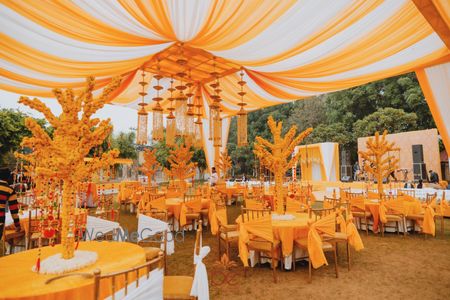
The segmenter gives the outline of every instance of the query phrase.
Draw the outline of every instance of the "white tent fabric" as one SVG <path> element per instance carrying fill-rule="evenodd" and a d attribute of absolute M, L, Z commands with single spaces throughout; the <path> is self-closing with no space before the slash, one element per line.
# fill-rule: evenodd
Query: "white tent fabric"
<path fill-rule="evenodd" d="M 174 239 L 172 233 L 169 229 L 168 223 L 162 221 L 139 213 L 138 222 L 138 239 L 139 241 L 155 235 L 155 234 L 160 233 L 167 230 L 167 246 L 166 255 L 172 255 L 175 251 Z M 161 249 L 164 250 L 164 244 L 161 244 Z"/>
<path fill-rule="evenodd" d="M 430 67 L 417 71 L 418 78 L 434 119 L 437 125 L 447 151 L 450 151 L 450 115 L 449 117 L 450 109 L 450 63 L 446 63 Z"/>
<path fill-rule="evenodd" d="M 106 233 L 110 233 L 111 231 L 120 230 L 118 229 L 123 230 L 122 229 L 119 223 L 90 216 L 87 216 L 86 233 L 86 240 L 94 240 L 97 238 L 102 238 Z"/>

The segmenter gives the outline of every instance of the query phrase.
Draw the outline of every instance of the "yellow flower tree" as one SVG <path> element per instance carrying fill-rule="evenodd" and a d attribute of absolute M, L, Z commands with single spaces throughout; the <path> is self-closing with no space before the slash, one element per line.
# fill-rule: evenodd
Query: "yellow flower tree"
<path fill-rule="evenodd" d="M 190 144 L 181 144 L 177 146 L 177 147 L 170 151 L 170 155 L 168 161 L 170 165 L 170 169 L 165 168 L 164 171 L 171 179 L 178 179 L 184 188 L 185 179 L 194 177 L 195 173 L 195 169 L 196 167 L 195 163 L 191 161 L 193 153 L 190 149 Z"/>
<path fill-rule="evenodd" d="M 377 180 L 378 192 L 380 200 L 384 194 L 383 189 L 383 179 L 386 178 L 394 171 L 398 168 L 399 159 L 393 157 L 389 155 L 390 151 L 397 151 L 400 149 L 393 146 L 396 144 L 393 142 L 388 142 L 386 139 L 387 131 L 385 130 L 380 138 L 379 132 L 376 132 L 374 138 L 369 138 L 366 142 L 367 151 L 360 151 L 358 152 L 365 161 L 366 159 L 366 163 L 364 166 L 364 170 L 369 173 L 373 175 Z"/>
<path fill-rule="evenodd" d="M 156 149 L 150 150 L 151 149 L 146 149 L 143 154 L 144 158 L 144 162 L 141 168 L 140 169 L 148 178 L 149 183 L 151 183 L 154 175 L 160 167 L 158 162 L 156 158 Z"/>
<path fill-rule="evenodd" d="M 95 81 L 93 77 L 87 77 L 86 88 L 77 95 L 72 89 L 63 90 L 57 89 L 52 90 L 62 109 L 62 113 L 56 117 L 47 106 L 37 98 L 31 99 L 27 97 L 21 97 L 19 102 L 44 114 L 45 118 L 54 129 L 53 135 L 49 136 L 33 118 L 26 118 L 25 124 L 32 133 L 31 137 L 24 138 L 22 145 L 33 150 L 30 155 L 24 155 L 23 158 L 34 164 L 34 172 L 37 177 L 57 178 L 63 182 L 61 225 L 61 240 L 63 248 L 62 258 L 67 259 L 73 258 L 74 252 L 74 224 L 73 220 L 75 201 L 75 195 L 77 184 L 97 168 L 103 167 L 113 159 L 119 152 L 103 153 L 103 157 L 86 163 L 85 159 L 92 148 L 101 144 L 112 131 L 112 126 L 109 119 L 101 121 L 97 118 L 92 118 L 94 113 L 110 101 L 110 94 L 120 85 L 120 79 L 116 78 L 104 89 L 100 97 L 94 99 L 93 94 Z"/>
<path fill-rule="evenodd" d="M 220 153 L 219 158 L 215 163 L 216 168 L 217 168 L 220 175 L 225 179 L 226 179 L 229 170 L 231 169 L 232 163 L 231 159 L 226 150 L 225 152 Z"/>
<path fill-rule="evenodd" d="M 283 178 L 287 170 L 291 169 L 298 160 L 300 154 L 300 150 L 293 158 L 292 155 L 295 147 L 300 144 L 302 140 L 312 132 L 312 128 L 307 129 L 297 136 L 296 137 L 297 128 L 294 124 L 283 138 L 281 135 L 282 131 L 282 122 L 275 122 L 271 115 L 269 117 L 267 122 L 273 137 L 273 142 L 269 142 L 261 137 L 257 136 L 254 146 L 254 153 L 269 170 L 274 174 L 275 180 L 275 211 L 280 214 L 284 212 L 284 201 Z"/>

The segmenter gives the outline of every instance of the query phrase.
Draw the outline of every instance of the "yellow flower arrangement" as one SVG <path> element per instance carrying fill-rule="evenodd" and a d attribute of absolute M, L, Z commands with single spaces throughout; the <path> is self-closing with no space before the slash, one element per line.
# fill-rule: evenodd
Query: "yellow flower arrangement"
<path fill-rule="evenodd" d="M 295 147 L 300 144 L 302 140 L 308 136 L 312 132 L 312 128 L 307 129 L 297 136 L 296 137 L 297 128 L 294 124 L 283 138 L 281 135 L 282 129 L 282 122 L 276 122 L 270 115 L 267 122 L 273 137 L 273 143 L 272 143 L 257 135 L 254 147 L 254 154 L 260 159 L 262 164 L 270 170 L 274 174 L 275 180 L 275 200 L 274 204 L 276 212 L 280 214 L 284 213 L 284 200 L 283 179 L 285 172 L 293 167 L 298 160 L 300 153 L 299 151 L 293 158 L 292 155 Z"/>
<path fill-rule="evenodd" d="M 108 103 L 111 93 L 119 87 L 121 80 L 117 78 L 113 79 L 108 86 L 104 88 L 100 97 L 94 99 L 93 94 L 95 82 L 94 77 L 88 77 L 85 88 L 76 96 L 72 88 L 64 91 L 55 88 L 53 92 L 62 109 L 62 113 L 56 117 L 43 102 L 36 98 L 21 97 L 19 103 L 26 105 L 44 114 L 45 118 L 54 129 L 53 135 L 49 136 L 33 118 L 26 118 L 25 124 L 33 135 L 23 139 L 22 146 L 32 149 L 32 153 L 27 155 L 16 154 L 31 163 L 36 183 L 39 185 L 51 178 L 55 178 L 63 182 L 61 238 L 63 247 L 63 259 L 69 259 L 73 257 L 74 250 L 73 221 L 75 193 L 77 184 L 88 177 L 95 171 L 108 165 L 112 164 L 114 158 L 118 156 L 118 151 L 114 150 L 103 154 L 101 158 L 96 158 L 89 162 L 84 161 L 92 147 L 100 145 L 112 130 L 109 119 L 101 121 L 97 118 L 91 118 L 94 113 Z"/>

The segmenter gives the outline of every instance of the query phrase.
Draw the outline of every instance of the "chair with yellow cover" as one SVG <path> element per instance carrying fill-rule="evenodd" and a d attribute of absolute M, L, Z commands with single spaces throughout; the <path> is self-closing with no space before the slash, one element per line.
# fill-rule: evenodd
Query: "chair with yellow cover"
<path fill-rule="evenodd" d="M 296 247 L 308 253 L 309 282 L 312 282 L 312 266 L 316 269 L 324 265 L 328 265 L 324 252 L 333 252 L 334 256 L 336 278 L 338 278 L 337 253 L 336 241 L 329 238 L 330 236 L 334 236 L 336 233 L 336 211 L 314 222 L 311 219 L 308 223 L 309 230 L 307 238 L 296 239 L 294 242 L 294 248 Z M 293 259 L 294 261 L 298 258 L 295 255 L 295 248 L 293 254 Z M 324 240 L 328 238 L 328 241 Z"/>
<path fill-rule="evenodd" d="M 442 196 L 442 197 L 439 204 L 435 205 L 436 217 L 435 217 L 437 222 L 438 219 L 440 222 L 440 230 L 442 235 L 446 234 L 445 233 L 445 226 L 444 228 L 445 222 L 445 211 L 448 209 L 449 205 L 446 200 L 445 195 L 445 191 L 443 191 Z"/>
<path fill-rule="evenodd" d="M 299 201 L 295 198 L 287 197 L 286 200 L 286 212 L 296 213 L 297 212 L 306 212 L 308 209 L 307 205 L 306 205 Z"/>
<path fill-rule="evenodd" d="M 347 196 L 349 200 L 350 204 L 350 210 L 354 218 L 355 218 L 359 220 L 360 230 L 362 227 L 362 222 L 364 219 L 364 224 L 366 228 L 366 235 L 368 235 L 369 222 L 367 221 L 373 216 L 370 212 L 366 210 L 364 197 L 363 196 L 360 192 L 359 196 L 355 196 L 351 195 L 354 193 L 347 193 Z"/>
<path fill-rule="evenodd" d="M 251 209 L 264 209 L 264 203 L 261 197 L 260 196 L 252 195 L 247 195 L 245 198 L 244 203 L 245 207 Z"/>
<path fill-rule="evenodd" d="M 221 259 L 222 251 L 222 245 L 224 245 L 224 249 L 226 254 L 229 259 L 230 257 L 230 250 L 233 246 L 237 246 L 238 244 L 239 233 L 237 224 L 228 224 L 227 220 L 227 216 L 226 207 L 219 207 L 218 206 L 216 210 L 216 205 L 212 202 L 210 209 L 214 211 L 211 215 L 211 230 L 213 234 L 217 234 L 218 238 L 218 250 L 219 260 Z M 213 230 L 213 223 L 212 218 L 214 218 L 217 223 L 217 227 Z"/>
<path fill-rule="evenodd" d="M 400 232 L 400 224 L 405 224 L 406 220 L 403 213 L 404 209 L 402 200 L 392 200 L 388 201 L 382 200 L 379 206 L 379 213 L 381 225 L 381 233 L 384 237 L 385 228 L 388 228 L 387 224 L 393 222 L 397 223 L 395 228 L 398 235 Z M 404 235 L 406 235 L 406 230 L 404 230 Z"/>
<path fill-rule="evenodd" d="M 197 294 L 192 292 L 195 284 L 193 276 L 164 276 L 164 286 L 163 284 L 164 298 L 166 300 L 186 300 L 197 299 L 197 296 L 191 296 L 191 294 Z M 194 252 L 194 256 L 196 256 L 200 256 L 204 247 L 202 249 L 202 232 L 201 219 L 196 234 L 196 238 Z M 197 267 L 199 265 L 197 261 Z M 196 258 L 194 257 L 194 262 Z M 197 276 L 197 269 L 196 274 Z"/>
<path fill-rule="evenodd" d="M 239 255 L 244 265 L 244 273 L 247 277 L 248 261 L 248 251 L 254 251 L 258 258 L 258 263 L 261 264 L 261 258 L 270 258 L 274 282 L 277 283 L 276 268 L 281 252 L 281 242 L 275 239 L 273 234 L 272 219 L 270 213 L 265 213 L 259 209 L 257 212 L 251 213 L 252 210 L 242 208 L 242 219 L 239 225 Z"/>
<path fill-rule="evenodd" d="M 201 196 L 196 194 L 192 195 L 186 194 L 184 196 L 184 201 L 182 204 L 180 216 L 180 224 L 183 229 L 187 226 L 191 225 L 195 227 L 197 221 L 201 220 L 201 213 L 202 207 Z"/>
<path fill-rule="evenodd" d="M 109 298 L 114 299 L 134 299 L 138 298 L 157 299 L 161 299 L 163 292 L 162 287 L 164 278 L 163 275 L 163 268 L 164 258 L 162 252 L 153 259 L 139 266 L 109 274 L 102 274 L 99 269 L 94 270 L 94 299 L 96 300 Z M 86 273 L 74 273 L 72 274 L 66 274 L 55 277 L 47 281 L 46 283 L 62 278 L 70 276 L 77 276 L 92 277 L 92 274 Z M 101 288 L 107 286 L 111 287 L 110 288 L 109 292 Z"/>
<path fill-rule="evenodd" d="M 435 218 L 436 214 L 433 207 L 437 206 L 436 205 L 436 196 L 428 198 L 424 208 L 422 212 L 418 214 L 410 214 L 405 217 L 406 220 L 410 220 L 414 223 L 412 227 L 414 233 L 415 231 L 415 224 L 419 225 L 421 229 L 421 233 L 430 234 L 435 236 Z"/>

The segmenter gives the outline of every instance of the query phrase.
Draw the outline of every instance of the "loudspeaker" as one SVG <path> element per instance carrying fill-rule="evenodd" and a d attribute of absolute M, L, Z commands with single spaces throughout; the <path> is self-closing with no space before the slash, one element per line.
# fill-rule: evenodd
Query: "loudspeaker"
<path fill-rule="evenodd" d="M 429 180 L 428 179 L 427 175 L 426 164 L 422 162 L 423 163 L 413 163 L 414 180 L 417 180 L 421 179 L 425 181 Z"/>
<path fill-rule="evenodd" d="M 419 145 L 412 145 L 412 149 L 413 161 L 414 164 L 422 163 L 424 162 L 423 153 L 423 145 L 421 144 L 417 144 Z"/>

